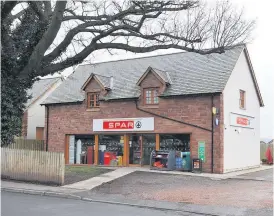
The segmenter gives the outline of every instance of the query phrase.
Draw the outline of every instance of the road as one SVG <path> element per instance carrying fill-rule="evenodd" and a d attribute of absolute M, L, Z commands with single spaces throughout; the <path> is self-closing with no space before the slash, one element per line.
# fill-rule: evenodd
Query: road
<path fill-rule="evenodd" d="M 118 205 L 98 203 L 87 202 L 79 200 L 66 199 L 60 198 L 50 197 L 35 195 L 30 195 L 17 193 L 1 192 L 2 199 L 2 203 L 1 216 L 38 216 L 76 216 L 96 215 L 105 216 L 130 216 L 128 215 L 137 216 L 165 216 L 169 215 L 176 216 L 198 216 L 198 214 L 193 214 L 180 212 L 168 211 L 164 211 L 149 209 Z"/>

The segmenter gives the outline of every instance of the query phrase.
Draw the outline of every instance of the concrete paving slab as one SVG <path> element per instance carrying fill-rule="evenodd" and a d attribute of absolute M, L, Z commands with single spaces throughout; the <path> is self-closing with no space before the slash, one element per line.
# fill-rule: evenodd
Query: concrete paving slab
<path fill-rule="evenodd" d="M 265 165 L 261 165 L 261 166 L 254 168 L 247 169 L 243 170 L 221 174 L 203 173 L 181 172 L 183 171 L 166 171 L 150 170 L 149 168 L 145 167 L 133 167 L 130 169 L 135 169 L 136 171 L 140 171 L 158 173 L 163 173 L 181 175 L 192 176 L 201 177 L 205 177 L 218 180 L 231 178 L 233 177 L 242 175 L 256 172 L 261 171 L 273 169 L 273 166 Z"/>
<path fill-rule="evenodd" d="M 235 178 L 248 180 L 263 181 L 269 181 L 273 182 L 273 169 L 265 169 L 267 170 L 255 171 L 257 172 L 248 173 L 236 176 Z"/>
<path fill-rule="evenodd" d="M 90 190 L 101 185 L 105 183 L 110 182 L 116 179 L 124 176 L 136 171 L 136 170 L 129 167 L 125 167 L 123 168 L 117 169 L 113 171 L 106 174 L 103 174 L 99 176 L 83 181 L 68 185 L 62 186 L 64 188 L 80 189 L 85 190 Z"/>

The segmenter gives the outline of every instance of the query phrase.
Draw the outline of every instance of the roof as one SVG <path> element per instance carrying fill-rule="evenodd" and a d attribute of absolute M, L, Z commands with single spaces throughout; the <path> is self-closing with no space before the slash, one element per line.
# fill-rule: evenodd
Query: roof
<path fill-rule="evenodd" d="M 161 96 L 183 95 L 194 94 L 213 93 L 222 92 L 240 55 L 246 46 L 242 45 L 227 50 L 224 54 L 212 53 L 214 54 L 203 55 L 191 52 L 183 52 L 139 58 L 114 61 L 104 62 L 93 64 L 83 65 L 79 65 L 74 73 L 69 76 L 43 103 L 47 104 L 77 102 L 83 101 L 85 98 L 84 92 L 81 88 L 92 73 L 98 75 L 99 79 L 102 77 L 113 77 L 112 88 L 104 98 L 105 100 L 131 98 L 136 98 L 140 96 L 140 88 L 137 83 L 150 66 L 164 80 L 172 81 L 172 84 L 168 86 Z"/>
<path fill-rule="evenodd" d="M 112 86 L 112 77 L 102 76 L 103 75 L 93 74 L 93 72 L 85 82 L 81 89 L 84 90 L 92 78 L 95 78 L 97 82 L 101 85 L 101 87 L 107 90 L 110 90 Z"/>
<path fill-rule="evenodd" d="M 251 63 L 251 60 L 247 49 L 246 48 L 244 49 L 248 63 L 249 68 L 250 70 L 254 85 L 255 85 L 255 87 L 258 99 L 261 107 L 265 106 L 264 105 L 264 104 L 261 93 L 260 92 L 260 91 L 257 80 L 255 74 L 253 67 Z"/>
<path fill-rule="evenodd" d="M 33 84 L 32 88 L 27 91 L 27 94 L 33 97 L 27 101 L 26 107 L 28 107 L 44 94 L 49 88 L 59 80 L 62 79 L 59 77 L 55 77 L 57 78 L 51 78 L 41 79 L 37 81 Z"/>
<path fill-rule="evenodd" d="M 96 75 L 99 80 L 103 85 L 106 89 L 111 89 L 112 85 L 112 80 L 111 82 L 112 78 L 112 77 L 103 76 L 99 75 Z"/>
<path fill-rule="evenodd" d="M 150 72 L 154 73 L 156 76 L 157 77 L 164 83 L 169 84 L 171 83 L 171 81 L 169 77 L 168 72 L 157 69 L 156 68 L 148 67 L 147 69 L 140 78 L 136 84 L 139 85 L 140 85 L 143 80 L 147 75 Z"/>

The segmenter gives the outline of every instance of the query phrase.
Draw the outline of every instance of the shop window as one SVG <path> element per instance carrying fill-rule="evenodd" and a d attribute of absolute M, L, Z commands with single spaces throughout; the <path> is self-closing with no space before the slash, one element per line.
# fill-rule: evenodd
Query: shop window
<path fill-rule="evenodd" d="M 133 134 L 129 136 L 129 164 L 149 165 L 150 165 L 150 155 L 153 150 L 155 150 L 156 144 L 156 139 L 155 134 L 142 134 L 144 135 L 138 134 Z"/>
<path fill-rule="evenodd" d="M 246 107 L 245 101 L 246 95 L 245 91 L 241 90 L 240 91 L 240 107 L 241 109 L 245 109 Z"/>
<path fill-rule="evenodd" d="M 142 141 L 142 146 L 143 154 L 142 159 L 143 157 L 142 165 L 150 165 L 150 160 L 151 152 L 154 150 L 156 150 L 156 135 L 154 134 L 143 134 Z"/>
<path fill-rule="evenodd" d="M 90 108 L 96 108 L 100 107 L 99 94 L 101 93 L 97 92 L 95 93 L 88 93 L 87 96 L 87 107 Z"/>
<path fill-rule="evenodd" d="M 94 147 L 95 143 L 94 140 L 94 136 L 88 135 L 78 135 L 80 136 L 75 136 L 74 158 L 74 164 L 94 164 Z"/>
<path fill-rule="evenodd" d="M 144 89 L 144 96 L 145 104 L 149 105 L 153 104 L 157 104 L 159 103 L 158 94 L 158 88 L 152 88 L 148 89 Z"/>
<path fill-rule="evenodd" d="M 123 159 L 124 141 L 124 136 L 122 135 L 99 135 L 99 164 L 109 166 L 107 165 L 116 166 L 121 166 L 122 164 Z"/>
<path fill-rule="evenodd" d="M 129 164 L 137 164 L 141 165 L 142 154 L 141 150 L 142 144 L 142 139 L 141 135 L 137 135 L 133 134 L 129 136 Z"/>
<path fill-rule="evenodd" d="M 184 152 L 189 152 L 190 150 L 190 135 L 186 134 L 160 134 L 160 150 L 174 150 Z"/>

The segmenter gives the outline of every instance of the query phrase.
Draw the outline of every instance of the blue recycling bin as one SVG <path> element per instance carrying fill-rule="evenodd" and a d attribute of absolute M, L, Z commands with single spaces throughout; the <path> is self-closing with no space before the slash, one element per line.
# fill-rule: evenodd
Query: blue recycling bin
<path fill-rule="evenodd" d="M 190 156 L 190 152 L 182 152 L 182 170 L 185 171 L 191 171 L 192 167 L 191 159 Z"/>

